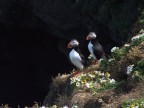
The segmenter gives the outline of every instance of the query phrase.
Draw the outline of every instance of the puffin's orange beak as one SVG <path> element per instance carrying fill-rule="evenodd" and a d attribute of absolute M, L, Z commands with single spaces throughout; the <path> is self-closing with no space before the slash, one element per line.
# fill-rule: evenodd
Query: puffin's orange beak
<path fill-rule="evenodd" d="M 69 43 L 67 46 L 67 48 L 71 48 L 71 44 Z"/>
<path fill-rule="evenodd" d="M 89 40 L 89 37 L 87 35 L 86 40 Z"/>

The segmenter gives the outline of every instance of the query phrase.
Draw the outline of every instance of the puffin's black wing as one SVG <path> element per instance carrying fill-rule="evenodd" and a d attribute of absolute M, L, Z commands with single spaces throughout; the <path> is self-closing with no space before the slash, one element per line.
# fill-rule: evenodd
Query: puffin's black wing
<path fill-rule="evenodd" d="M 99 44 L 97 44 L 93 46 L 93 50 L 94 54 L 98 60 L 102 58 L 105 59 L 106 59 L 104 50 L 103 49 L 101 45 Z"/>
<path fill-rule="evenodd" d="M 82 62 L 84 66 L 88 66 L 89 64 L 85 57 L 81 52 L 80 49 L 77 49 L 77 51 L 79 54 L 82 60 Z"/>

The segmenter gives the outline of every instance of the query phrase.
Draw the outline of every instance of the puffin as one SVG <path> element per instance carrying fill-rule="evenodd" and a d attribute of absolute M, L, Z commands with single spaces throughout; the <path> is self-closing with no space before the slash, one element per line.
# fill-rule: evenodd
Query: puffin
<path fill-rule="evenodd" d="M 87 61 L 84 56 L 81 52 L 79 48 L 79 44 L 78 40 L 74 39 L 73 39 L 68 43 L 67 48 L 70 49 L 69 56 L 70 62 L 78 69 L 82 71 L 83 71 L 85 66 L 86 66 L 87 62 Z"/>
<path fill-rule="evenodd" d="M 96 37 L 98 36 L 94 33 L 96 32 L 91 32 L 86 36 L 86 41 L 87 39 L 89 41 L 88 45 L 88 49 L 90 53 L 93 57 L 95 61 L 97 61 L 101 59 L 106 59 L 105 53 L 102 46 L 100 45 Z"/>

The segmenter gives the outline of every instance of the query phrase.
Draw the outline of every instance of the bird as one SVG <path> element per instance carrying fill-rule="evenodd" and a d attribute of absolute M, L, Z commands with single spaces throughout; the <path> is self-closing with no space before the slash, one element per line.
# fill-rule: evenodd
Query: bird
<path fill-rule="evenodd" d="M 70 61 L 75 67 L 81 71 L 83 71 L 85 66 L 86 66 L 87 62 L 87 61 L 84 56 L 81 52 L 79 47 L 79 43 L 78 40 L 74 39 L 73 39 L 68 43 L 67 48 L 70 49 L 69 56 Z"/>
<path fill-rule="evenodd" d="M 93 57 L 96 62 L 101 59 L 106 59 L 106 56 L 102 46 L 100 45 L 97 39 L 97 36 L 95 32 L 91 32 L 86 36 L 86 40 L 90 41 L 89 42 L 88 45 L 88 49 L 90 53 Z"/>

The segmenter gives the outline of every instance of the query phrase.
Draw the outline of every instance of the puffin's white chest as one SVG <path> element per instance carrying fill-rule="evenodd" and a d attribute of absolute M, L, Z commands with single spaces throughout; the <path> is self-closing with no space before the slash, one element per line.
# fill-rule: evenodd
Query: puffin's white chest
<path fill-rule="evenodd" d="M 71 61 L 77 68 L 82 69 L 83 69 L 84 66 L 83 66 L 81 57 L 80 56 L 78 52 L 77 52 L 73 49 L 69 54 L 70 59 Z"/>
<path fill-rule="evenodd" d="M 91 42 L 89 42 L 88 47 L 89 52 L 91 53 L 94 58 L 95 60 L 96 58 L 93 51 L 93 46 Z"/>

